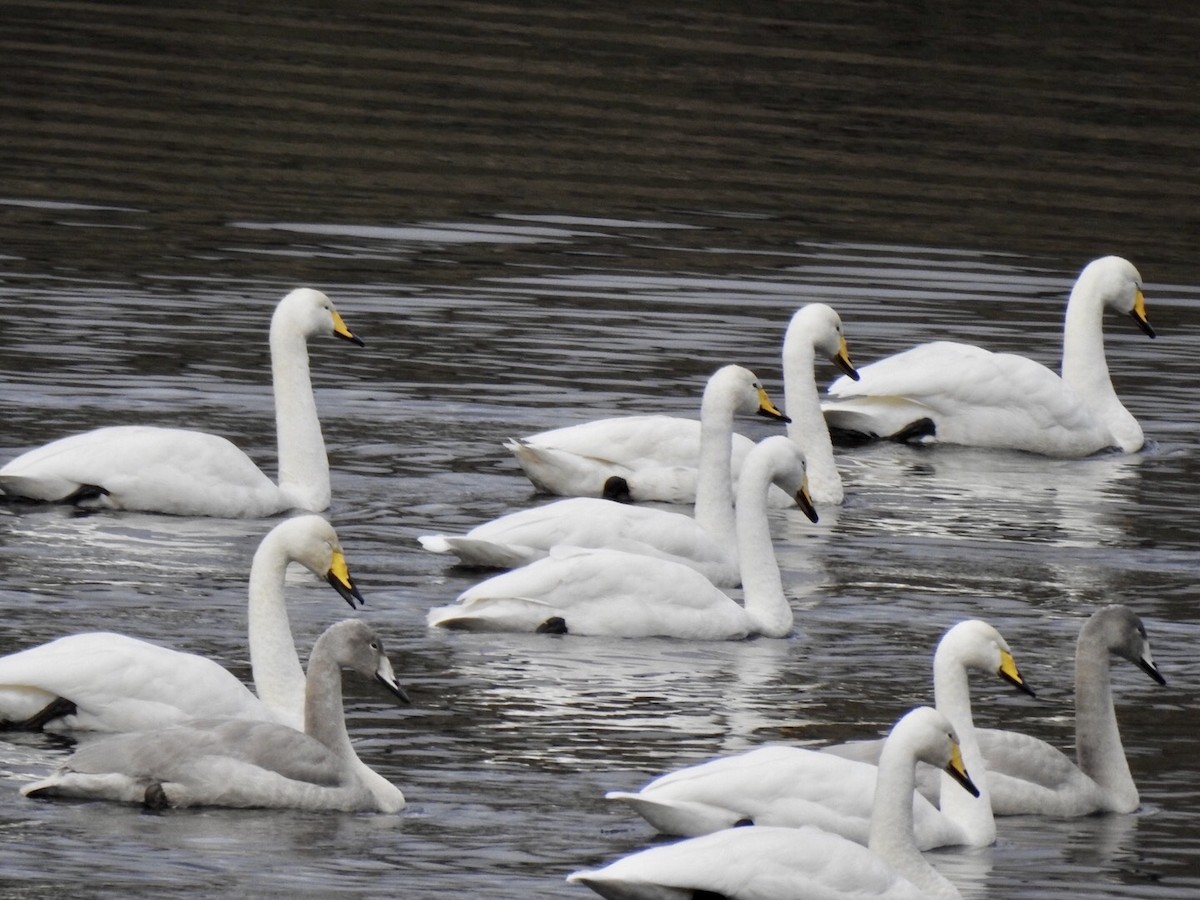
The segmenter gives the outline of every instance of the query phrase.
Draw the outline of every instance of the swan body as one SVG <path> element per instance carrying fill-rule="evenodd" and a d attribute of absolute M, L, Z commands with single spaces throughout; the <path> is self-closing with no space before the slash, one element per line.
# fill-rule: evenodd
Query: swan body
<path fill-rule="evenodd" d="M 998 449 L 1012 449 L 1065 458 L 1083 457 L 1111 448 L 1132 454 L 1144 445 L 1143 429 L 1119 400 L 1112 385 L 1103 348 L 1102 315 L 1107 307 L 1131 316 L 1147 336 L 1155 336 L 1146 318 L 1141 278 L 1135 267 L 1123 258 L 1112 256 L 1091 261 L 1081 272 L 1071 292 L 1065 318 L 1061 377 L 1041 364 L 1019 355 L 993 353 L 973 345 L 942 341 L 922 345 L 861 368 L 857 383 L 841 377 L 830 386 L 823 410 L 830 429 L 873 437 L 903 439 L 912 434 L 943 443 Z"/>
<path fill-rule="evenodd" d="M 590 497 L 576 497 L 513 513 L 475 527 L 464 536 L 426 535 L 418 539 L 428 551 L 453 553 L 466 565 L 509 568 L 545 557 L 553 546 L 565 546 L 616 549 L 678 562 L 693 568 L 717 585 L 734 586 L 739 583 L 733 489 L 730 475 L 731 441 L 734 415 L 756 413 L 776 420 L 785 418 L 770 401 L 754 373 L 740 366 L 725 366 L 712 375 L 705 390 L 701 408 L 700 483 L 696 498 L 695 516 Z"/>
<path fill-rule="evenodd" d="M 679 503 L 698 501 L 701 490 L 701 425 L 693 420 L 668 416 L 640 416 L 606 419 L 548 431 L 505 443 L 536 487 L 550 493 L 571 496 L 600 496 L 607 478 L 614 475 L 625 477 L 633 500 Z M 824 304 L 809 304 L 794 314 L 785 336 L 783 358 L 789 435 L 803 448 L 809 468 L 810 493 L 816 503 L 841 503 L 843 498 L 841 480 L 834 462 L 831 441 L 820 410 L 813 369 L 815 354 L 820 351 L 851 377 L 856 377 L 836 311 Z M 735 481 L 754 442 L 743 435 L 734 434 L 730 464 Z M 772 506 L 786 506 L 792 503 L 785 493 L 772 491 Z"/>
<path fill-rule="evenodd" d="M 1077 643 L 1075 685 L 1076 761 L 1045 742 L 1019 732 L 979 729 L 978 738 L 987 769 L 987 779 L 996 815 L 1034 814 L 1061 817 L 1074 817 L 1104 812 L 1127 813 L 1137 810 L 1140 800 L 1123 748 L 1111 692 L 1109 658 L 1111 653 L 1134 663 L 1160 685 L 1166 683 L 1152 659 L 1143 623 L 1127 606 L 1115 605 L 1099 609 L 1084 623 Z"/>
<path fill-rule="evenodd" d="M 346 620 L 330 627 L 317 641 L 310 658 L 306 688 L 304 731 L 276 723 L 233 719 L 200 719 L 162 729 L 113 736 L 84 746 L 50 777 L 22 788 L 22 793 L 29 797 L 99 799 L 141 804 L 157 808 L 203 806 L 290 808 L 309 810 L 369 811 L 396 812 L 403 804 L 382 805 L 360 774 L 362 764 L 355 753 L 346 730 L 341 694 L 342 666 L 377 681 L 407 703 L 379 641 L 369 627 L 357 620 Z"/>
<path fill-rule="evenodd" d="M 970 792 L 975 790 L 962 765 L 951 724 L 931 707 L 913 709 L 893 727 L 880 767 L 867 847 L 817 827 L 783 828 L 759 825 L 723 830 L 635 853 L 601 869 L 572 873 L 567 881 L 586 885 L 610 900 L 687 899 L 701 893 L 737 900 L 829 900 L 872 897 L 911 900 L 918 898 L 959 898 L 959 891 L 922 858 L 913 837 L 912 802 L 915 763 L 919 760 L 948 769 Z"/>
<path fill-rule="evenodd" d="M 266 517 L 292 509 L 319 511 L 328 508 L 331 496 L 328 462 L 312 390 L 306 339 L 328 332 L 362 346 L 362 341 L 350 332 L 329 299 L 317 290 L 300 288 L 281 299 L 271 320 L 270 340 L 279 460 L 279 483 L 270 480 L 247 455 L 224 437 L 191 430 L 145 426 L 112 426 L 66 437 L 25 453 L 0 468 L 0 490 L 13 497 L 46 502 L 68 502 L 87 507 L 134 510 L 191 516 Z"/>
<path fill-rule="evenodd" d="M 743 607 L 693 569 L 675 562 L 611 549 L 555 548 L 547 558 L 496 576 L 462 592 L 455 604 L 429 611 L 428 625 L 453 629 L 485 631 L 555 631 L 581 635 L 662 636 L 717 640 L 739 639 L 755 634 L 782 638 L 794 629 L 794 616 L 783 590 L 767 521 L 766 490 L 772 482 L 786 486 L 814 519 L 816 514 L 807 498 L 802 452 L 782 434 L 762 441 L 748 458 L 738 491 L 736 527 L 744 595 Z"/>
<path fill-rule="evenodd" d="M 363 599 L 351 580 L 334 527 L 318 515 L 290 518 L 275 526 L 260 543 L 251 566 L 248 608 L 248 643 L 257 696 L 217 662 L 120 634 L 96 631 L 71 635 L 0 658 L 0 720 L 10 729 L 26 722 L 48 731 L 131 731 L 163 726 L 191 718 L 215 716 L 270 720 L 302 728 L 304 676 L 291 633 L 284 600 L 284 578 L 288 562 L 297 562 L 328 581 L 352 607 Z"/>
<path fill-rule="evenodd" d="M 611 792 L 607 797 L 627 803 L 660 831 L 671 834 L 697 835 L 743 823 L 789 827 L 814 825 L 860 843 L 867 843 L 879 757 L 884 741 L 859 742 L 875 752 L 847 758 L 820 750 L 775 744 L 678 770 L 654 780 L 637 792 Z M 914 796 L 914 837 L 921 851 L 948 845 L 987 846 L 995 842 L 995 827 L 988 796 L 980 778 L 984 765 L 974 736 L 967 682 L 968 667 L 993 672 L 1028 692 L 1003 638 L 993 627 L 979 620 L 969 620 L 953 627 L 942 637 L 934 658 L 936 708 L 956 727 L 964 763 L 981 791 L 974 797 L 952 788 L 945 791 L 946 805 L 940 810 L 919 794 Z"/>

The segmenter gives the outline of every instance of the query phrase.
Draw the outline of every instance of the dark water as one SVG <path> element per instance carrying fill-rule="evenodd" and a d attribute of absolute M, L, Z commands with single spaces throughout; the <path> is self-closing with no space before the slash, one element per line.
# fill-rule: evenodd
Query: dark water
<path fill-rule="evenodd" d="M 365 759 L 404 788 L 411 806 L 399 817 L 210 811 L 152 815 L 103 805 L 34 804 L 16 790 L 69 749 L 48 736 L 13 736 L 0 744 L 0 894 L 7 896 L 588 896 L 562 877 L 650 843 L 651 830 L 601 799 L 669 768 L 769 739 L 817 743 L 880 730 L 909 705 L 930 700 L 929 656 L 941 631 L 962 617 L 983 616 L 1005 633 L 1040 700 L 976 684 L 976 719 L 1071 744 L 1071 654 L 1080 621 L 1099 604 L 1125 601 L 1144 617 L 1166 689 L 1126 665 L 1114 671 L 1123 734 L 1145 805 L 1139 815 L 1078 820 L 1001 819 L 996 847 L 932 855 L 969 897 L 1193 897 L 1200 890 L 1194 745 L 1197 619 L 1196 273 L 1200 15 L 1182 7 L 1042 3 L 1018 19 L 958 2 L 902 11 L 883 4 L 642 5 L 307 3 L 209 6 L 8 2 L 0 10 L 0 459 L 64 433 L 116 421 L 195 426 L 227 435 L 273 472 L 274 438 L 264 330 L 275 301 L 295 283 L 325 289 L 368 347 L 315 342 L 312 366 L 335 478 L 332 519 L 415 705 L 397 711 L 366 687 L 349 688 L 350 723 Z M 772 526 L 800 630 L 793 638 L 727 644 L 428 634 L 423 615 L 474 581 L 416 548 L 416 534 L 461 528 L 539 500 L 499 445 L 504 438 L 619 411 L 693 412 L 706 374 L 727 361 L 751 365 L 780 397 L 779 345 L 792 310 L 817 298 L 839 309 L 858 363 L 929 338 L 959 337 L 1056 364 L 1063 298 L 1086 260 L 1112 251 L 1140 266 L 1157 341 L 1110 320 L 1106 347 L 1116 386 L 1152 441 L 1140 455 L 1067 462 L 968 451 L 871 448 L 839 456 L 849 499 L 816 525 L 779 511 Z M 96 627 L 130 632 L 217 657 L 245 675 L 245 580 L 253 547 L 271 523 L 0 508 L 0 650 Z M 303 648 L 343 609 L 323 587 L 297 578 L 291 617 Z"/>

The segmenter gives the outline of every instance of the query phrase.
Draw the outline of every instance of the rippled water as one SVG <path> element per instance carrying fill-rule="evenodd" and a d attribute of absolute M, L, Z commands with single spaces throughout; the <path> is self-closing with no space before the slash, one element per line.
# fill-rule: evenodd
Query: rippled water
<path fill-rule="evenodd" d="M 325 289 L 367 347 L 317 340 L 310 351 L 335 488 L 331 517 L 414 705 L 398 709 L 364 685 L 348 687 L 349 720 L 364 759 L 404 788 L 411 805 L 400 817 L 213 811 L 150 814 L 103 805 L 33 803 L 16 790 L 70 750 L 51 736 L 8 735 L 0 747 L 0 894 L 7 896 L 588 896 L 562 877 L 652 842 L 651 829 L 601 798 L 670 768 L 772 739 L 813 744 L 881 730 L 908 706 L 929 700 L 931 648 L 948 624 L 981 615 L 1006 634 L 1038 701 L 986 682 L 975 684 L 977 721 L 1031 731 L 1065 748 L 1071 744 L 1071 658 L 1080 621 L 1099 604 L 1125 601 L 1143 615 L 1167 688 L 1122 664 L 1113 672 L 1123 732 L 1145 808 L 1136 815 L 1078 820 L 1002 819 L 994 848 L 931 854 L 969 897 L 1193 897 L 1200 888 L 1194 760 L 1197 532 L 1194 230 L 1194 18 L 1157 14 L 1133 29 L 1123 8 L 1100 7 L 1077 23 L 1070 7 L 1044 6 L 1046 21 L 1011 21 L 950 3 L 938 23 L 894 12 L 864 21 L 855 4 L 806 5 L 806 20 L 702 8 L 626 20 L 624 10 L 464 4 L 455 12 L 264 5 L 254 14 L 11 3 L 0 43 L 10 86 L 0 105 L 9 154 L 0 165 L 0 460 L 58 435 L 114 421 L 194 426 L 228 435 L 272 472 L 274 434 L 264 331 L 275 301 L 296 282 Z M 427 633 L 423 617 L 476 579 L 419 550 L 414 539 L 541 501 L 499 445 L 504 438 L 613 412 L 695 412 L 706 375 L 725 362 L 749 364 L 781 399 L 780 341 L 791 312 L 812 299 L 837 307 L 858 364 L 923 340 L 959 336 L 1056 365 L 1064 296 L 1085 260 L 1119 250 L 1141 267 L 1155 342 L 1115 317 L 1106 323 L 1109 364 L 1120 393 L 1151 439 L 1143 454 L 1068 462 L 966 450 L 877 447 L 840 453 L 848 501 L 813 525 L 796 513 L 773 512 L 777 550 L 800 628 L 792 638 L 723 644 Z M 0 651 L 85 629 L 118 629 L 214 656 L 245 676 L 245 581 L 252 549 L 270 523 L 0 507 Z M 302 647 L 346 609 L 325 587 L 297 575 L 291 617 Z"/>

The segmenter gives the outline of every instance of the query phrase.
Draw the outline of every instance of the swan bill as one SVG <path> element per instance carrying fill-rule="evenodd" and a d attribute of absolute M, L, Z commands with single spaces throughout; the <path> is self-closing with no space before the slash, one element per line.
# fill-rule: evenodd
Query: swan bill
<path fill-rule="evenodd" d="M 357 608 L 355 604 L 365 605 L 365 600 L 351 578 L 344 556 L 340 550 L 335 550 L 330 568 L 326 575 L 326 580 L 353 609 Z"/>
<path fill-rule="evenodd" d="M 1136 660 L 1136 665 L 1156 682 L 1161 686 L 1165 686 L 1166 682 L 1164 678 L 1153 661 L 1148 656 L 1144 656 Z"/>
<path fill-rule="evenodd" d="M 756 415 L 775 420 L 786 424 L 791 422 L 791 419 L 776 407 L 767 394 L 764 388 L 757 386 L 759 405 Z"/>
<path fill-rule="evenodd" d="M 980 797 L 980 792 L 969 776 L 962 761 L 960 749 L 958 743 L 954 742 L 951 758 L 944 769 L 951 777 L 974 797 Z"/>
<path fill-rule="evenodd" d="M 365 347 L 365 342 L 351 331 L 346 325 L 339 313 L 335 310 L 331 310 L 333 322 L 333 334 L 340 338 L 351 342 L 360 347 Z"/>
<path fill-rule="evenodd" d="M 1134 308 L 1130 311 L 1130 315 L 1141 330 L 1150 338 L 1155 338 L 1156 334 L 1149 322 L 1146 314 L 1144 296 L 1141 290 L 1138 290 L 1135 298 Z"/>
<path fill-rule="evenodd" d="M 817 523 L 819 519 L 818 514 L 808 488 L 806 477 L 804 482 L 796 492 L 795 497 L 797 504 L 808 519 L 813 523 Z"/>
<path fill-rule="evenodd" d="M 860 381 L 860 375 L 851 360 L 845 338 L 842 336 L 840 340 L 840 344 L 839 351 L 831 359 L 835 366 L 845 375 L 855 381 Z"/>
<path fill-rule="evenodd" d="M 1010 652 L 1001 649 L 1001 664 L 998 673 L 1001 678 L 1035 699 L 1037 694 L 1027 684 L 1022 677 Z"/>

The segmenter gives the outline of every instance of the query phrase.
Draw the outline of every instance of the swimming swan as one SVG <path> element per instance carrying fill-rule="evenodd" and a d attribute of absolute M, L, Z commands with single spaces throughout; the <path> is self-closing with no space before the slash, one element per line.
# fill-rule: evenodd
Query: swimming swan
<path fill-rule="evenodd" d="M 816 827 L 792 828 L 757 826 L 727 829 L 642 851 L 597 870 L 575 872 L 566 879 L 571 883 L 586 885 L 609 900 L 645 900 L 649 898 L 686 898 L 700 895 L 743 900 L 827 900 L 874 897 L 903 900 L 960 898 L 959 891 L 922 857 L 913 838 L 912 801 L 915 763 L 920 760 L 945 769 L 971 793 L 976 790 L 963 766 L 951 724 L 930 707 L 920 707 L 906 714 L 893 728 L 879 766 L 878 788 L 873 805 L 868 848 Z"/>
<path fill-rule="evenodd" d="M 303 728 L 304 674 L 294 644 L 285 605 L 284 582 L 288 562 L 298 562 L 330 583 L 352 608 L 363 598 L 351 579 L 335 530 L 320 516 L 308 515 L 285 520 L 268 532 L 255 553 L 249 578 L 248 639 L 252 673 L 258 697 L 224 667 L 205 657 L 177 651 L 120 634 L 104 632 L 74 634 L 0 658 L 0 719 L 8 729 L 123 732 L 155 728 L 198 717 L 229 717 L 275 721 Z"/>
<path fill-rule="evenodd" d="M 1144 445 L 1143 429 L 1118 399 L 1110 379 L 1103 347 L 1102 315 L 1106 307 L 1129 315 L 1150 338 L 1155 335 L 1146 318 L 1141 277 L 1133 265 L 1123 258 L 1112 256 L 1091 261 L 1081 272 L 1071 292 L 1065 318 L 1061 377 L 1043 365 L 1018 355 L 992 353 L 973 345 L 949 342 L 923 344 L 862 368 L 857 383 L 841 377 L 831 385 L 823 409 L 831 430 L 896 439 L 931 437 L 938 442 L 996 449 L 1014 449 L 1063 458 L 1083 457 L 1111 447 L 1132 454 Z"/>
<path fill-rule="evenodd" d="M 505 443 L 536 487 L 544 491 L 567 496 L 600 496 L 609 476 L 624 476 L 632 500 L 690 503 L 700 499 L 699 473 L 703 428 L 696 420 L 669 416 L 636 416 L 605 419 L 548 431 Z M 842 503 L 842 485 L 834 461 L 828 430 L 820 413 L 814 373 L 814 356 L 819 351 L 850 377 L 856 377 L 837 313 L 825 304 L 809 304 L 793 315 L 784 339 L 783 362 L 789 435 L 800 445 L 808 460 L 811 496 L 816 503 Z M 732 466 L 735 483 L 743 461 L 755 442 L 743 435 L 733 434 Z M 791 497 L 772 491 L 772 506 L 791 506 Z"/>
<path fill-rule="evenodd" d="M 233 719 L 200 719 L 158 730 L 117 735 L 85 745 L 47 778 L 20 789 L 27 797 L 97 799 L 139 804 L 154 808 L 206 806 L 284 808 L 316 810 L 395 812 L 405 804 L 398 790 L 399 804 L 382 805 L 370 785 L 361 778 L 362 763 L 353 749 L 346 728 L 341 691 L 343 666 L 376 681 L 401 700 L 409 702 L 375 633 L 360 620 L 345 620 L 330 627 L 318 639 L 310 656 L 305 701 L 305 724 L 302 732 L 281 724 Z"/>
<path fill-rule="evenodd" d="M 794 827 L 813 825 L 863 844 L 867 843 L 879 756 L 883 740 L 852 744 L 874 752 L 846 758 L 822 750 L 774 744 L 678 770 L 654 780 L 637 792 L 610 792 L 606 797 L 626 803 L 663 833 L 694 836 L 742 824 Z M 996 831 L 988 797 L 980 778 L 984 766 L 974 735 L 967 681 L 967 668 L 992 672 L 1028 692 L 1003 637 L 988 623 L 971 619 L 950 629 L 939 643 L 934 662 L 936 708 L 952 723 L 958 736 L 964 765 L 973 772 L 981 793 L 975 797 L 951 788 L 943 792 L 946 802 L 941 811 L 919 794 L 914 797 L 914 836 L 921 851 L 949 845 L 987 846 L 995 842 Z"/>
<path fill-rule="evenodd" d="M 718 586 L 735 586 L 741 582 L 737 554 L 733 488 L 730 475 L 731 441 L 734 415 L 756 413 L 776 420 L 785 418 L 770 401 L 754 373 L 741 366 L 723 367 L 711 376 L 704 393 L 701 410 L 700 481 L 695 503 L 695 516 L 589 497 L 574 497 L 506 515 L 476 527 L 463 536 L 427 535 L 418 538 L 422 546 L 434 552 L 454 553 L 462 563 L 474 566 L 510 568 L 544 557 L 555 546 L 608 548 L 673 560 L 692 567 Z"/>
<path fill-rule="evenodd" d="M 279 463 L 279 483 L 272 482 L 247 455 L 223 437 L 199 431 L 145 426 L 111 426 L 63 438 L 21 455 L 0 468 L 0 490 L 9 495 L 37 501 L 74 503 L 79 506 L 220 517 L 267 517 L 292 509 L 316 512 L 328 508 L 331 499 L 329 467 L 312 390 L 306 341 L 311 336 L 329 333 L 362 346 L 363 342 L 350 332 L 329 299 L 317 290 L 300 288 L 283 297 L 274 313 L 269 330 Z"/>
<path fill-rule="evenodd" d="M 986 767 L 993 808 L 997 815 L 1037 814 L 1060 817 L 1076 817 L 1100 812 L 1129 813 L 1137 809 L 1140 799 L 1123 749 L 1111 691 L 1109 653 L 1133 662 L 1161 686 L 1166 682 L 1153 662 L 1143 622 L 1126 606 L 1113 605 L 1099 609 L 1082 626 L 1076 647 L 1075 698 L 1076 762 L 1045 742 L 1018 732 L 982 729 L 977 732 Z"/>
<path fill-rule="evenodd" d="M 771 540 L 766 505 L 766 489 L 773 482 L 786 486 L 802 506 L 811 507 L 804 481 L 803 453 L 787 437 L 780 435 L 763 440 L 748 458 L 738 490 L 736 527 L 745 605 L 738 603 L 690 567 L 675 562 L 608 549 L 555 548 L 548 557 L 484 581 L 462 593 L 455 604 L 430 610 L 427 621 L 430 626 L 477 631 L 550 632 L 627 637 L 665 636 L 729 641 L 756 634 L 782 638 L 794 630 L 794 617 L 783 587 Z"/>

